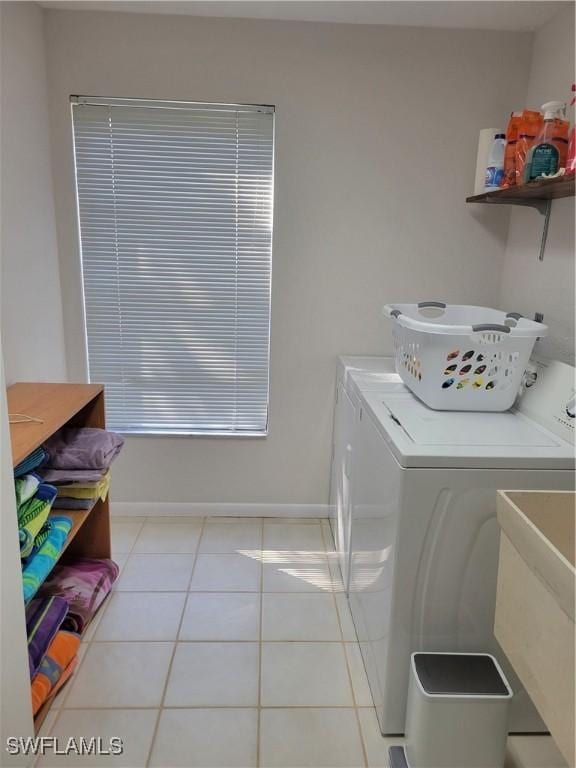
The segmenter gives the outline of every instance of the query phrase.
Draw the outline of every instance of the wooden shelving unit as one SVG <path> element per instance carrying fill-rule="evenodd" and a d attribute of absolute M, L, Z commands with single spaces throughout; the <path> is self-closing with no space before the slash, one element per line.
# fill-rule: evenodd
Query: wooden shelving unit
<path fill-rule="evenodd" d="M 7 389 L 7 399 L 9 414 L 18 413 L 41 419 L 42 423 L 32 422 L 23 422 L 10 425 L 13 467 L 14 467 L 64 425 L 103 427 L 105 423 L 103 391 L 103 386 L 91 384 L 43 383 L 16 383 Z"/>
<path fill-rule="evenodd" d="M 516 205 L 532 207 L 539 211 L 545 217 L 544 222 L 540 247 L 539 260 L 543 261 L 548 231 L 552 202 L 555 199 L 575 197 L 575 175 L 571 175 L 552 179 L 541 179 L 527 183 L 467 197 L 465 202 L 496 205 Z"/>
<path fill-rule="evenodd" d="M 13 467 L 18 464 L 63 426 L 105 428 L 104 390 L 102 385 L 84 384 L 17 383 L 7 389 L 8 414 L 23 414 L 42 420 L 38 422 L 21 422 L 10 424 Z M 94 502 L 91 508 L 84 510 L 52 509 L 51 515 L 65 515 L 74 520 L 59 559 L 64 562 L 72 557 L 110 558 L 111 551 L 109 503 L 108 498 Z M 35 729 L 37 733 L 50 708 L 54 695 L 44 703 L 34 718 Z"/>

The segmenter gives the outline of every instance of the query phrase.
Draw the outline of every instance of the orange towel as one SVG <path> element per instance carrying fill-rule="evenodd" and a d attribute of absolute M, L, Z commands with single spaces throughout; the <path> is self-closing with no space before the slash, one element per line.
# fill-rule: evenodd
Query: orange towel
<path fill-rule="evenodd" d="M 42 705 L 51 694 L 56 692 L 63 685 L 73 672 L 76 665 L 76 656 L 80 643 L 80 636 L 74 633 L 61 630 L 56 635 L 49 647 L 33 680 L 31 686 L 33 712 L 35 715 Z"/>

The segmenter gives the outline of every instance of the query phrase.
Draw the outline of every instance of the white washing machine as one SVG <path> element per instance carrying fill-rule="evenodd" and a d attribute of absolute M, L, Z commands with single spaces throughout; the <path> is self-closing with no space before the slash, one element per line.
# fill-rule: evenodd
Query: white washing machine
<path fill-rule="evenodd" d="M 382 359 L 379 382 L 376 361 L 367 372 L 350 357 L 340 364 L 340 384 L 354 409 L 354 429 L 348 433 L 352 453 L 347 503 L 351 520 L 350 550 L 345 553 L 346 539 L 340 540 L 341 562 L 349 563 L 349 600 L 382 733 L 403 734 L 410 658 L 413 651 L 488 651 L 497 656 L 514 688 L 510 732 L 537 732 L 547 730 L 495 641 L 493 631 L 499 534 L 496 512 L 496 489 L 574 489 L 574 419 L 566 408 L 574 395 L 574 369 L 560 363 L 538 362 L 536 383 L 524 393 L 516 408 L 506 413 L 441 412 L 431 410 L 408 391 L 391 371 L 392 360 Z M 339 435 L 335 434 L 333 485 L 337 486 Z M 339 493 L 334 489 L 336 508 Z"/>

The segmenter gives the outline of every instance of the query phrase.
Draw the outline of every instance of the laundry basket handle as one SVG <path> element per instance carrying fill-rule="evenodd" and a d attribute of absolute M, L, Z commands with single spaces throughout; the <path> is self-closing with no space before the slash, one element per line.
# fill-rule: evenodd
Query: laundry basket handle
<path fill-rule="evenodd" d="M 424 301 L 417 304 L 418 309 L 427 308 L 436 308 L 445 309 L 447 305 L 443 302 L 437 301 Z"/>
<path fill-rule="evenodd" d="M 472 330 L 474 333 L 488 331 L 493 331 L 501 333 L 510 333 L 510 327 L 506 325 L 502 324 L 489 324 L 482 324 L 472 325 Z"/>
<path fill-rule="evenodd" d="M 387 304 L 382 307 L 382 313 L 387 317 L 396 319 L 402 314 L 401 310 L 394 307 L 394 305 Z"/>

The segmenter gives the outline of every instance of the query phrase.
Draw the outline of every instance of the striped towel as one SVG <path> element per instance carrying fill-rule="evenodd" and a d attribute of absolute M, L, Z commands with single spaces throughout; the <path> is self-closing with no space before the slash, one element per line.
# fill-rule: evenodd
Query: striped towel
<path fill-rule="evenodd" d="M 14 476 L 17 478 L 30 472 L 40 465 L 46 458 L 46 451 L 41 447 L 39 447 L 29 455 L 14 468 Z"/>
<path fill-rule="evenodd" d="M 23 563 L 23 586 L 24 600 L 26 604 L 32 599 L 54 566 L 60 554 L 72 525 L 72 521 L 69 517 L 52 515 L 51 520 L 51 527 L 46 541 L 38 548 L 34 547 L 30 556 Z"/>
<path fill-rule="evenodd" d="M 48 537 L 52 526 L 50 518 L 48 518 L 37 535 L 34 540 L 34 546 L 37 550 L 44 544 Z"/>
<path fill-rule="evenodd" d="M 33 714 L 35 715 L 47 698 L 58 690 L 71 675 L 77 662 L 77 653 L 80 643 L 80 638 L 77 634 L 60 630 L 52 641 L 38 671 L 32 681 L 31 689 Z"/>
<path fill-rule="evenodd" d="M 16 504 L 18 509 L 26 502 L 33 498 L 42 480 L 42 479 L 37 473 L 31 472 L 15 479 Z"/>
<path fill-rule="evenodd" d="M 26 624 L 28 640 L 28 649 L 30 673 L 31 679 L 35 675 L 47 650 L 59 629 L 68 611 L 68 604 L 64 598 L 56 597 L 33 598 L 26 608 Z"/>
<path fill-rule="evenodd" d="M 38 486 L 35 496 L 22 504 L 18 510 L 18 517 L 21 558 L 25 558 L 30 555 L 34 546 L 36 537 L 43 527 L 47 520 L 51 508 L 57 493 L 57 489 L 53 486 L 43 483 Z"/>

